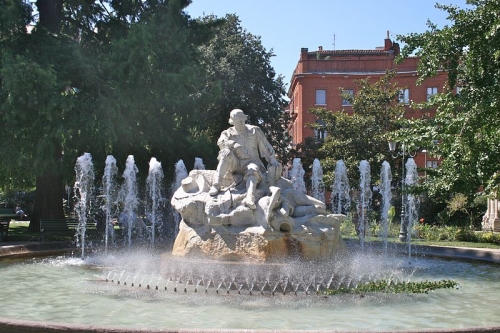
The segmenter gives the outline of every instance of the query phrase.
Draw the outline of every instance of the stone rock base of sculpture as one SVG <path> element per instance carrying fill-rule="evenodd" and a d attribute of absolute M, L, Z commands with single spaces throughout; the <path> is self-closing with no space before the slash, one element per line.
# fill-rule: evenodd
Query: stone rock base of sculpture
<path fill-rule="evenodd" d="M 346 216 L 338 214 L 327 214 L 324 203 L 295 190 L 289 181 L 283 178 L 272 180 L 265 174 L 257 189 L 256 207 L 247 207 L 243 201 L 246 195 L 245 181 L 233 181 L 238 179 L 237 174 L 217 195 L 209 196 L 208 191 L 213 181 L 215 171 L 207 170 L 193 170 L 174 194 L 172 200 L 172 205 L 181 215 L 182 219 L 172 252 L 174 256 L 202 257 L 220 260 L 245 261 L 278 261 L 287 258 L 313 260 L 330 258 L 344 250 L 345 246 L 340 234 L 340 225 Z"/>
<path fill-rule="evenodd" d="M 285 259 L 295 259 L 314 260 L 330 258 L 345 251 L 345 245 L 343 241 L 338 235 L 338 231 L 334 228 L 311 232 L 305 231 L 300 234 L 283 233 L 279 231 L 265 230 L 260 227 L 250 227 L 245 229 L 220 226 L 189 226 L 181 220 L 179 231 L 175 241 L 172 253 L 174 256 L 204 258 L 227 261 L 241 261 L 266 262 L 281 261 Z"/>

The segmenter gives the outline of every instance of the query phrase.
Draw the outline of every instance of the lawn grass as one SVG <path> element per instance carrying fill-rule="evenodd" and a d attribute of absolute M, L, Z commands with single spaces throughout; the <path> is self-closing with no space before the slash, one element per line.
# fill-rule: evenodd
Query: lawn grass
<path fill-rule="evenodd" d="M 40 236 L 40 232 L 29 232 L 28 229 L 29 225 L 29 221 L 14 221 L 16 222 L 11 221 L 9 228 L 7 241 L 32 241 L 39 240 Z"/>

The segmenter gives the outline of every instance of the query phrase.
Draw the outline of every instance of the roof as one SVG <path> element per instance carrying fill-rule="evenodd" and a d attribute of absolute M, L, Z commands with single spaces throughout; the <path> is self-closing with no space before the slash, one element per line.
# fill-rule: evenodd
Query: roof
<path fill-rule="evenodd" d="M 362 54 L 390 54 L 394 53 L 393 49 L 388 51 L 383 49 L 361 50 L 351 49 L 353 50 L 322 50 L 310 51 L 306 54 L 310 55 L 315 56 L 319 53 L 321 55 L 343 55 Z"/>

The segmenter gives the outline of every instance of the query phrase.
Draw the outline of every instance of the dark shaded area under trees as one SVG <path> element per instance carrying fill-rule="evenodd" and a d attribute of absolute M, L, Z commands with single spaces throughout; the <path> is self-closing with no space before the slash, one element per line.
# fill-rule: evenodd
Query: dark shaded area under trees
<path fill-rule="evenodd" d="M 75 160 L 85 152 L 91 152 L 97 174 L 103 169 L 106 155 L 111 154 L 117 159 L 121 171 L 127 155 L 134 155 L 139 170 L 146 170 L 150 158 L 154 156 L 161 161 L 167 178 L 173 174 L 174 164 L 180 159 L 193 162 L 195 157 L 202 157 L 207 167 L 215 167 L 217 147 L 215 143 L 222 127 L 226 128 L 229 111 L 237 107 L 244 109 L 252 121 L 268 129 L 271 143 L 286 147 L 285 123 L 281 125 L 284 89 L 281 77 L 277 77 L 270 64 L 272 53 L 263 48 L 259 38 L 243 30 L 237 17 L 193 19 L 184 10 L 191 1 L 185 0 L 112 1 L 56 0 L 38 0 L 34 3 L 18 0 L 0 0 L 0 123 L 4 129 L 0 135 L 3 144 L 0 150 L 5 162 L 0 165 L 1 187 L 7 189 L 28 189 L 36 187 L 34 208 L 31 215 L 30 230 L 38 231 L 40 218 L 63 218 L 64 184 L 73 185 Z M 228 63 L 225 68 L 216 65 L 222 62 Z"/>

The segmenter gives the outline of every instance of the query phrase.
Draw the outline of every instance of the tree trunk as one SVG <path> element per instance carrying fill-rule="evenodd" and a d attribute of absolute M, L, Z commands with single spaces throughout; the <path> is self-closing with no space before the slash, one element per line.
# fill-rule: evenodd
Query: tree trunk
<path fill-rule="evenodd" d="M 54 33 L 59 33 L 61 24 L 62 16 L 62 10 L 63 0 L 37 0 L 36 3 L 39 12 L 39 16 L 40 24 L 51 32 Z"/>
<path fill-rule="evenodd" d="M 40 219 L 60 219 L 64 218 L 63 200 L 64 196 L 64 189 L 61 174 L 54 174 L 49 171 L 44 174 L 37 177 L 36 182 L 36 189 L 35 193 L 34 208 L 30 219 L 29 232 L 36 232 L 40 231 Z"/>
<path fill-rule="evenodd" d="M 36 232 L 40 230 L 40 219 L 49 218 L 64 218 L 63 200 L 64 194 L 64 189 L 62 183 L 62 178 L 58 168 L 52 168 L 37 176 L 36 181 L 36 186 L 34 204 L 34 208 L 30 220 L 29 231 Z M 39 14 L 39 24 L 54 34 L 59 33 L 62 19 L 63 0 L 36 0 L 36 4 Z M 62 148 L 58 142 L 55 142 L 54 157 L 55 165 L 59 166 Z"/>

